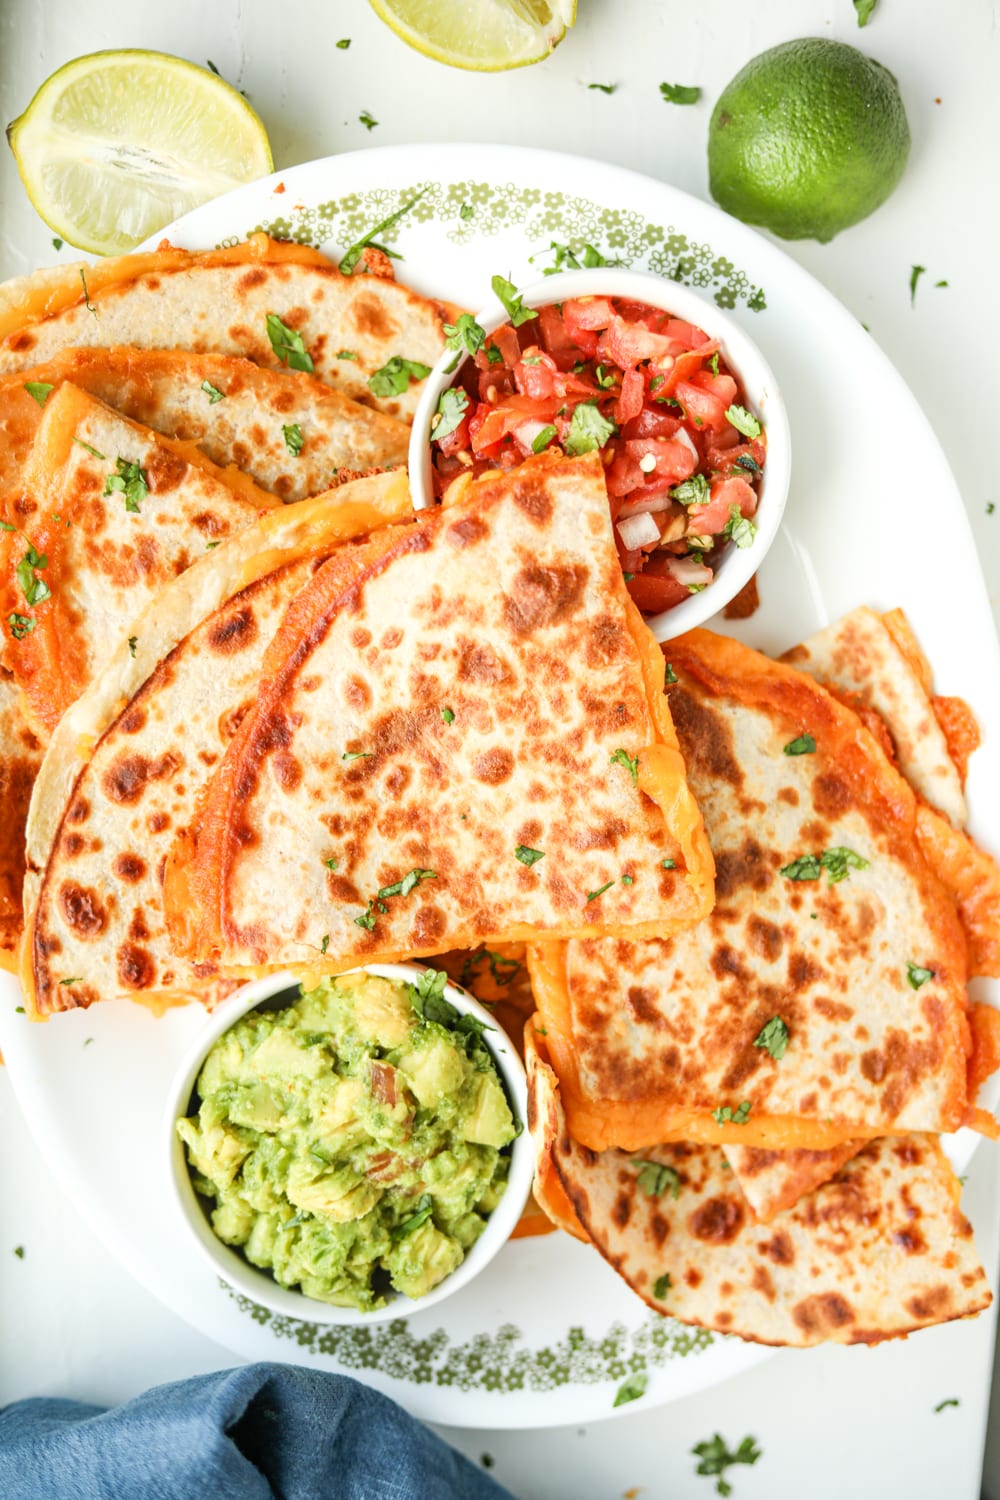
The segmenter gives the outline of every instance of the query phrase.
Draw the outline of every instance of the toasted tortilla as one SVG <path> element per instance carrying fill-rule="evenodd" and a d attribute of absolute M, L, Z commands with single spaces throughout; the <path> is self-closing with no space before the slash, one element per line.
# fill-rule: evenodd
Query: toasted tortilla
<path fill-rule="evenodd" d="M 560 1103 L 558 1081 L 545 1052 L 545 1041 L 529 1029 L 529 1123 L 542 1172 L 555 1171 L 569 1204 L 596 1249 L 651 1308 L 684 1322 L 766 1344 L 806 1348 L 823 1342 L 873 1343 L 983 1311 L 993 1299 L 975 1249 L 972 1227 L 959 1209 L 959 1183 L 933 1135 L 907 1134 L 870 1142 L 827 1182 L 764 1227 L 755 1222 L 720 1146 L 684 1143 L 647 1147 L 641 1156 L 613 1149 L 594 1153 L 571 1139 Z M 647 1163 L 667 1169 L 662 1183 L 646 1171 Z"/>
<path fill-rule="evenodd" d="M 41 741 L 31 728 L 23 711 L 20 694 L 15 682 L 7 674 L 0 673 L 0 806 L 3 810 L 0 826 L 0 967 L 13 968 L 15 961 L 15 953 L 22 926 L 22 891 L 25 867 L 24 830 L 32 786 L 41 763 L 43 751 Z"/>
<path fill-rule="evenodd" d="M 433 367 L 444 347 L 443 321 L 455 319 L 452 305 L 425 298 L 390 279 L 360 273 L 344 277 L 329 260 L 307 247 L 274 241 L 259 232 L 240 245 L 210 252 L 189 252 L 164 245 L 159 251 L 113 259 L 91 267 L 79 265 L 9 283 L 0 297 L 0 376 L 46 363 L 68 346 L 180 349 L 245 357 L 269 369 L 303 368 L 302 359 L 276 354 L 268 334 L 266 318 L 272 314 L 301 337 L 315 377 L 355 400 L 411 422 L 422 384 L 413 380 L 402 393 L 376 397 L 367 381 L 394 356 Z"/>
<path fill-rule="evenodd" d="M 235 970 L 311 962 L 332 973 L 364 961 L 521 940 L 537 933 L 647 933 L 696 922 L 712 903 L 712 863 L 700 816 L 688 788 L 663 692 L 662 658 L 626 593 L 614 546 L 601 464 L 595 454 L 572 460 L 544 454 L 512 472 L 491 472 L 472 484 L 463 502 L 422 514 L 414 525 L 384 531 L 364 547 L 332 559 L 300 593 L 268 652 L 260 694 L 210 784 L 194 836 L 175 845 L 164 893 L 176 951 Z"/>
<path fill-rule="evenodd" d="M 821 1152 L 891 1132 L 949 1130 L 974 1119 L 966 1068 L 972 1047 L 966 993 L 965 939 L 953 900 L 917 844 L 918 799 L 855 715 L 806 675 L 723 638 L 698 630 L 669 644 L 669 657 L 680 682 L 668 694 L 692 789 L 702 809 L 717 865 L 717 906 L 707 921 L 671 938 L 638 943 L 625 937 L 531 946 L 532 978 L 573 1137 L 596 1151 L 612 1144 L 632 1150 L 674 1139 Z M 807 857 L 840 848 L 867 863 L 797 880 L 780 872 Z M 780 1059 L 754 1043 L 775 1016 L 788 1028 L 788 1049 Z M 806 732 L 816 739 L 813 753 L 785 754 L 784 747 Z M 910 964 L 930 973 L 912 982 Z"/>
<path fill-rule="evenodd" d="M 158 993 L 211 1003 L 218 987 L 214 967 L 177 960 L 170 949 L 163 920 L 161 886 L 163 861 L 173 838 L 192 818 L 200 791 L 256 693 L 263 654 L 290 599 L 339 544 L 409 512 L 409 493 L 403 471 L 357 481 L 328 495 L 268 513 L 164 589 L 137 625 L 135 656 L 122 647 L 55 732 L 36 786 L 27 833 L 30 874 L 25 894 L 29 934 L 22 965 L 24 990 L 36 1014 L 88 1005 L 101 997 Z"/>
<path fill-rule="evenodd" d="M 0 495 L 15 494 L 22 488 L 24 466 L 47 402 L 45 387 L 70 382 L 126 416 L 166 436 L 194 444 L 218 467 L 236 466 L 261 487 L 287 502 L 326 492 L 336 481 L 339 470 L 362 471 L 405 463 L 409 431 L 404 423 L 353 401 L 307 374 L 268 370 L 250 361 L 223 354 L 193 354 L 183 350 L 70 348 L 55 356 L 48 364 L 0 378 Z M 303 442 L 297 452 L 296 426 Z M 25 389 L 30 384 L 42 401 Z"/>
<path fill-rule="evenodd" d="M 18 637 L 5 630 L 6 657 L 40 726 L 49 733 L 161 588 L 209 550 L 251 523 L 259 512 L 279 503 L 235 470 L 220 471 L 195 449 L 187 450 L 122 416 L 67 382 L 50 395 L 25 469 L 23 498 L 14 511 L 19 532 L 4 532 L 3 616 L 18 610 L 35 623 Z M 48 560 L 38 574 L 50 596 L 30 606 L 16 572 L 30 545 Z M 138 495 L 126 496 L 119 470 L 120 460 L 138 466 L 143 481 Z"/>

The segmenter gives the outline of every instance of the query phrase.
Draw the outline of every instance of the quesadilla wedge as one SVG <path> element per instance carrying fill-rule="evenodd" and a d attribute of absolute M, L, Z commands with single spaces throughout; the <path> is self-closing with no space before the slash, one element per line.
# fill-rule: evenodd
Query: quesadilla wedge
<path fill-rule="evenodd" d="M 14 968 L 15 954 L 22 927 L 22 891 L 25 867 L 24 830 L 32 786 L 42 760 L 42 744 L 28 723 L 22 708 L 19 690 L 11 677 L 0 672 L 0 806 L 3 810 L 0 826 L 0 967 Z"/>
<path fill-rule="evenodd" d="M 992 1298 L 968 1222 L 959 1209 L 959 1183 L 933 1135 L 905 1134 L 870 1142 L 830 1180 L 764 1226 L 756 1224 L 719 1146 L 685 1143 L 647 1147 L 641 1156 L 613 1149 L 595 1153 L 571 1139 L 560 1104 L 558 1080 L 545 1051 L 545 1040 L 530 1028 L 527 1039 L 531 1130 L 537 1156 L 557 1175 L 567 1200 L 593 1245 L 623 1279 L 657 1312 L 703 1327 L 766 1344 L 801 1347 L 823 1343 L 874 1343 L 985 1310 Z"/>
<path fill-rule="evenodd" d="M 903 1130 L 944 1131 L 969 1122 L 995 1133 L 995 1122 L 975 1111 L 968 1087 L 982 1042 L 968 1020 L 965 939 L 953 899 L 917 845 L 918 799 L 856 716 L 809 677 L 724 638 L 696 630 L 667 648 L 678 683 L 668 695 L 692 790 L 701 806 L 717 866 L 717 906 L 708 920 L 673 937 L 650 941 L 588 939 L 530 947 L 532 979 L 573 1138 L 596 1151 L 612 1144 L 631 1150 L 676 1140 L 820 1151 Z M 806 732 L 815 746 L 807 754 L 784 751 Z"/>
<path fill-rule="evenodd" d="M 49 732 L 160 588 L 231 534 L 251 524 L 258 512 L 280 503 L 234 470 L 221 471 L 195 450 L 182 447 L 125 418 L 68 383 L 50 395 L 25 470 L 23 496 L 5 527 L 2 579 L 5 654 L 37 723 Z"/>
<path fill-rule="evenodd" d="M 12 282 L 0 291 L 0 375 L 44 364 L 68 346 L 175 349 L 243 356 L 270 369 L 305 370 L 355 400 L 411 421 L 421 388 L 418 368 L 433 366 L 444 348 L 443 321 L 454 321 L 457 308 L 421 296 L 387 277 L 358 273 L 347 277 L 315 250 L 254 233 L 242 245 L 206 252 L 191 252 L 164 245 L 157 251 L 110 259 L 93 266 L 74 265 Z M 372 388 L 369 380 L 393 360 L 392 373 Z"/>
<path fill-rule="evenodd" d="M 210 965 L 192 965 L 172 955 L 164 925 L 161 888 L 163 862 L 174 835 L 193 817 L 198 795 L 256 694 L 263 654 L 289 600 L 330 554 L 350 539 L 409 513 L 409 491 L 404 471 L 357 481 L 325 496 L 267 513 L 163 589 L 146 614 L 136 622 L 134 656 L 124 644 L 56 729 L 35 787 L 27 833 L 29 873 L 25 894 L 27 936 L 22 955 L 22 984 L 35 1015 L 87 1005 L 100 998 L 157 994 L 210 1002 L 225 990 Z"/>
<path fill-rule="evenodd" d="M 52 389 L 68 381 L 128 417 L 165 436 L 193 444 L 218 467 L 236 466 L 261 487 L 288 502 L 324 492 L 336 482 L 338 470 L 363 471 L 405 463 L 409 431 L 404 423 L 352 400 L 307 374 L 278 372 L 230 355 L 164 350 L 70 348 L 56 355 L 48 364 L 0 378 L 0 496 L 18 492 L 23 484 L 23 469 Z"/>
<path fill-rule="evenodd" d="M 195 833 L 174 846 L 164 892 L 176 951 L 236 971 L 311 962 L 331 972 L 368 960 L 523 940 L 527 935 L 664 932 L 697 920 L 712 904 L 712 862 L 700 815 L 689 792 L 663 692 L 662 658 L 626 594 L 614 546 L 600 460 L 541 456 L 510 472 L 490 472 L 468 486 L 462 502 L 420 515 L 416 524 L 382 531 L 366 545 L 333 558 L 298 595 L 268 651 L 260 693 L 208 788 Z"/>

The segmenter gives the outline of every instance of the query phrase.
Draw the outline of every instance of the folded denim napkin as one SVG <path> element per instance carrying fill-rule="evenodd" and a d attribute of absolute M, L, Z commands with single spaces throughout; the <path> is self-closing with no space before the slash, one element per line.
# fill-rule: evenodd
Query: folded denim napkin
<path fill-rule="evenodd" d="M 111 1410 L 69 1400 L 35 1397 L 0 1409 L 0 1495 L 6 1500 L 271 1500 L 512 1500 L 505 1490 L 384 1395 L 344 1376 L 274 1363 L 259 1363 L 159 1386 Z"/>

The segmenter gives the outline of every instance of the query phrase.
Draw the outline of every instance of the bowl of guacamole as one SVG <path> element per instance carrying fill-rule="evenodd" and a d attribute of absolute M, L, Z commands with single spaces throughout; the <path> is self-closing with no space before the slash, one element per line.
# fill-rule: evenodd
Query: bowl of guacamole
<path fill-rule="evenodd" d="M 532 1174 L 523 1068 L 514 1045 L 486 1009 L 437 970 L 414 964 L 380 964 L 317 980 L 286 973 L 250 983 L 217 1010 L 178 1075 L 166 1121 L 169 1165 L 175 1197 L 194 1236 L 220 1276 L 251 1299 L 282 1313 L 331 1323 L 370 1322 L 422 1309 L 468 1283 L 506 1241 L 526 1203 Z"/>

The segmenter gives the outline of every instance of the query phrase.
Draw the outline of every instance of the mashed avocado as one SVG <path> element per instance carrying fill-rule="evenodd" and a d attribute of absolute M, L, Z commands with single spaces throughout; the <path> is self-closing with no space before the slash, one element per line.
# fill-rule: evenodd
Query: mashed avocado
<path fill-rule="evenodd" d="M 197 1191 L 214 1202 L 210 1220 L 215 1233 L 287 1287 L 299 1286 L 308 1297 L 365 1310 L 384 1305 L 389 1286 L 415 1299 L 428 1292 L 459 1265 L 505 1191 L 509 1148 L 517 1132 L 506 1096 L 475 1019 L 461 1016 L 443 996 L 445 974 L 429 970 L 416 986 L 361 973 L 327 979 L 285 1009 L 252 1011 L 218 1039 L 208 1054 L 197 1082 L 198 1113 L 177 1122 Z"/>

